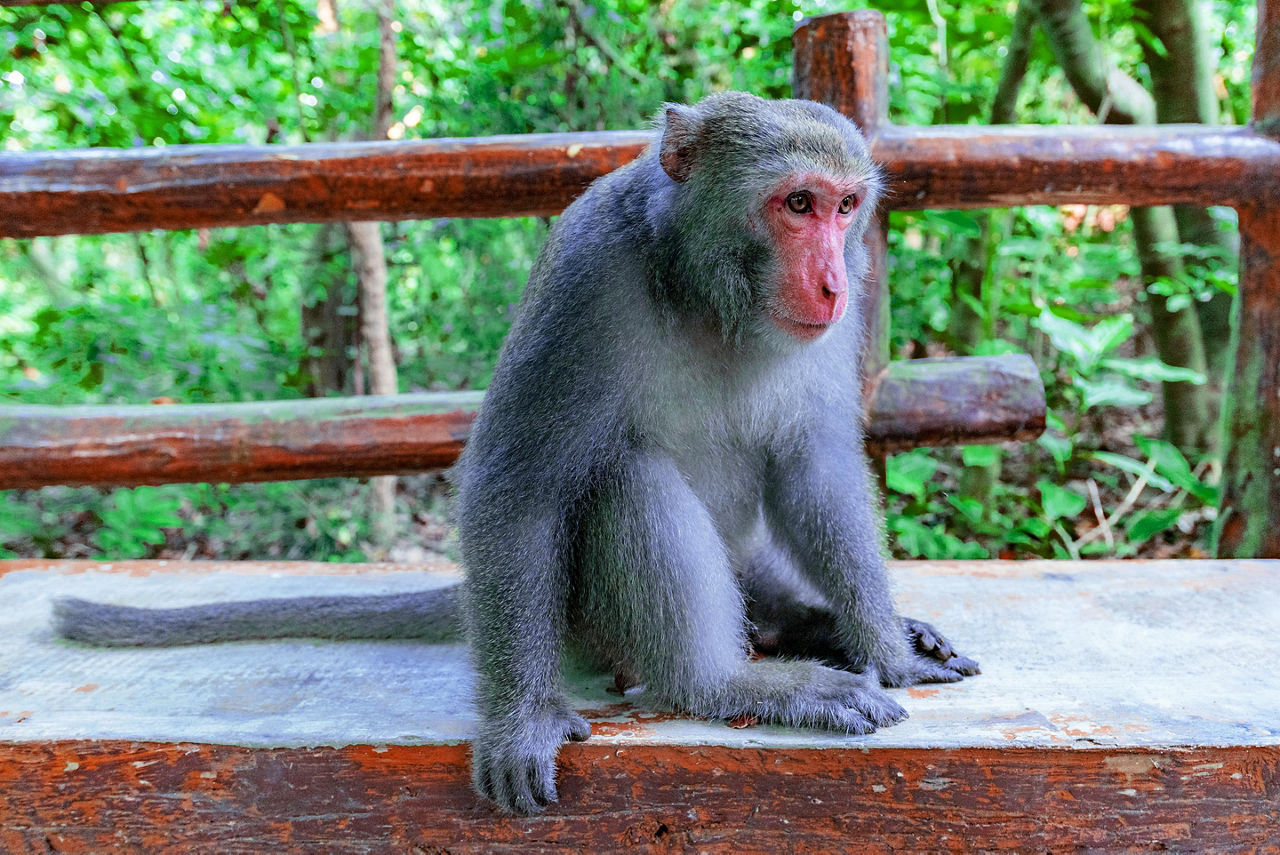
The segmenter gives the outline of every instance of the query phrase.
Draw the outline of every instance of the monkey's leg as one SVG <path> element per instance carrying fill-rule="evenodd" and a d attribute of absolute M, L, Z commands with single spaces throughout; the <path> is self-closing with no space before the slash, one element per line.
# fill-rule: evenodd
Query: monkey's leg
<path fill-rule="evenodd" d="M 876 514 L 877 497 L 870 483 L 866 459 L 843 432 L 835 432 L 774 454 L 765 501 L 766 515 L 776 535 L 791 548 L 802 576 L 813 584 L 831 606 L 837 642 L 853 668 L 869 662 L 885 685 L 900 686 L 923 682 L 953 682 L 978 671 L 977 663 L 966 657 L 940 656 L 939 639 L 950 653 L 950 647 L 932 627 L 917 621 L 905 621 L 896 614 L 889 589 L 880 524 Z"/>
<path fill-rule="evenodd" d="M 740 576 L 747 601 L 748 618 L 752 628 L 751 641 L 757 652 L 788 657 L 817 659 L 835 667 L 864 670 L 868 662 L 853 662 L 842 647 L 835 613 L 816 591 L 798 579 L 792 561 L 771 543 L 764 543 L 756 551 Z M 981 672 L 976 662 L 955 652 L 949 641 L 929 623 L 904 616 L 902 623 L 914 650 L 968 676 Z"/>
<path fill-rule="evenodd" d="M 544 523 L 542 511 L 531 498 L 529 515 L 513 518 L 499 501 L 476 502 L 464 519 L 462 545 L 468 573 L 465 595 L 468 636 L 477 673 L 476 699 L 482 721 L 472 745 L 472 777 L 477 791 L 511 813 L 534 814 L 556 799 L 555 757 L 562 742 L 585 740 L 591 734 L 587 721 L 570 708 L 561 688 L 560 657 L 567 583 L 564 540 L 556 525 Z"/>
<path fill-rule="evenodd" d="M 748 661 L 743 601 L 727 555 L 706 508 L 687 486 L 672 462 L 663 457 L 640 455 L 627 462 L 600 490 L 584 521 L 582 563 L 577 580 L 577 615 L 586 630 L 663 699 L 692 714 L 716 718 L 750 716 L 764 721 L 862 733 L 900 721 L 907 714 L 871 677 L 803 661 Z"/>

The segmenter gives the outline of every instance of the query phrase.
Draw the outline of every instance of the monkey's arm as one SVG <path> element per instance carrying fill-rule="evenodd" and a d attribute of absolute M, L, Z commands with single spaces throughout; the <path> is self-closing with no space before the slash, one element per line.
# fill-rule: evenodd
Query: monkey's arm
<path fill-rule="evenodd" d="M 55 632 L 67 639 L 96 646 L 177 646 L 234 640 L 289 638 L 364 639 L 419 639 L 432 643 L 461 640 L 459 586 L 453 586 L 425 591 L 382 595 L 355 595 L 266 599 L 206 604 L 181 608 L 136 608 L 69 598 L 55 599 L 53 611 Z"/>
<path fill-rule="evenodd" d="M 472 747 L 472 775 L 476 790 L 508 811 L 533 814 L 556 799 L 555 758 L 560 745 L 567 740 L 583 741 L 591 734 L 587 721 L 571 709 L 561 687 L 560 660 L 567 588 L 563 533 L 553 499 L 515 490 L 527 506 L 504 513 L 497 507 L 485 507 L 484 495 L 499 501 L 489 490 L 466 491 L 460 538 L 468 573 L 468 630 L 477 677 L 477 699 L 482 721 Z"/>
<path fill-rule="evenodd" d="M 950 645 L 929 625 L 905 620 L 897 615 L 889 589 L 876 495 L 871 485 L 867 462 L 856 437 L 839 430 L 826 430 L 773 454 L 765 509 L 776 535 L 793 550 L 800 570 L 824 596 L 832 608 L 836 641 L 854 667 L 875 666 L 884 684 L 898 686 L 922 682 L 951 682 L 977 671 L 977 663 L 965 657 L 939 656 L 943 645 L 950 652 Z"/>

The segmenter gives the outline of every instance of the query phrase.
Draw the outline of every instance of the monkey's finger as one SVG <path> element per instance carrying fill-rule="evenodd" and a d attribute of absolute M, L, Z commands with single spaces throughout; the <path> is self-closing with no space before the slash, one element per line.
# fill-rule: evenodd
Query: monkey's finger
<path fill-rule="evenodd" d="M 555 780 L 555 769 L 554 762 L 534 761 L 528 769 L 528 782 L 533 799 L 542 807 L 558 800 L 558 795 Z"/>
<path fill-rule="evenodd" d="M 916 682 L 921 683 L 949 683 L 961 681 L 964 675 L 945 666 L 922 660 L 919 664 Z"/>
<path fill-rule="evenodd" d="M 946 638 L 931 625 L 923 621 L 907 618 L 904 622 L 909 637 L 911 637 L 919 653 L 927 655 L 944 663 L 955 655 L 954 649 Z"/>
<path fill-rule="evenodd" d="M 578 742 L 585 741 L 591 737 L 591 727 L 585 718 L 576 713 L 570 713 L 565 734 L 569 740 Z"/>
<path fill-rule="evenodd" d="M 517 762 L 509 766 L 496 776 L 498 787 L 498 803 L 510 811 L 524 815 L 533 815 L 542 811 L 543 805 L 534 798 L 531 787 L 530 776 L 524 765 Z"/>
<path fill-rule="evenodd" d="M 849 735 L 865 735 L 875 732 L 876 724 L 860 711 L 852 708 L 846 708 L 837 712 L 834 717 L 836 730 L 842 730 Z"/>
<path fill-rule="evenodd" d="M 881 692 L 874 694 L 869 692 L 855 699 L 854 707 L 874 724 L 878 727 L 887 727 L 906 719 L 908 715 L 907 710 L 885 693 Z"/>
<path fill-rule="evenodd" d="M 497 800 L 495 794 L 491 774 L 490 765 L 487 758 L 477 753 L 473 749 L 472 766 L 473 785 L 478 793 L 485 798 L 493 801 Z"/>
<path fill-rule="evenodd" d="M 946 668 L 956 671 L 965 676 L 972 676 L 982 673 L 979 664 L 971 658 L 957 654 L 945 663 Z"/>

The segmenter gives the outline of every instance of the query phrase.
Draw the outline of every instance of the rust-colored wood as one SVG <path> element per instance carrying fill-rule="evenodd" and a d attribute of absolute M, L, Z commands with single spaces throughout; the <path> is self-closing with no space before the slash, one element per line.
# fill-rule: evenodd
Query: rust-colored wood
<path fill-rule="evenodd" d="M 600 132 L 398 142 L 318 143 L 296 146 L 176 146 L 149 149 L 0 152 L 0 237 L 345 220 L 546 215 L 559 212 L 597 177 L 640 155 L 649 139 L 644 132 Z M 1155 127 L 1006 126 L 879 127 L 872 153 L 890 177 L 886 209 L 911 209 L 1086 203 L 1238 205 L 1280 196 L 1280 143 L 1247 129 L 1168 125 Z"/>
<path fill-rule="evenodd" d="M 0 153 L 0 237 L 279 223 L 462 216 L 483 217 L 557 214 L 596 178 L 639 156 L 650 140 L 648 132 L 603 132 L 389 142 L 317 143 L 296 146 L 206 145 L 142 149 L 105 149 Z"/>
<path fill-rule="evenodd" d="M 888 123 L 888 49 L 886 23 L 882 13 L 872 10 L 861 10 L 809 18 L 798 25 L 793 36 L 793 95 L 825 103 L 854 121 L 874 146 L 879 130 Z M 870 261 L 866 284 L 858 297 L 859 316 L 865 326 L 862 366 L 864 388 L 869 392 L 871 384 L 889 361 L 889 325 L 890 311 L 887 261 L 888 231 L 887 212 L 882 208 L 864 238 Z"/>
<path fill-rule="evenodd" d="M 933 446 L 989 442 L 1000 436 L 1008 440 L 1031 440 L 1043 433 L 1046 407 L 1038 369 L 1028 355 L 1009 355 L 998 357 L 971 357 L 894 361 L 873 381 L 868 410 L 870 445 L 880 453 L 925 445 Z"/>
<path fill-rule="evenodd" d="M 794 97 L 823 102 L 852 120 L 870 137 L 888 120 L 888 57 L 886 23 L 882 13 L 872 10 L 858 10 L 808 18 L 798 24 L 793 34 L 793 75 L 792 82 Z"/>
<path fill-rule="evenodd" d="M 186 743 L 63 741 L 50 744 L 0 743 L 0 848 L 13 853 L 136 851 L 247 853 L 336 852 L 528 853 L 588 851 L 750 853 L 811 852 L 1151 850 L 1194 851 L 1270 851 L 1279 846 L 1280 749 L 1273 746 L 1148 750 L 1116 749 L 912 749 L 846 747 L 817 749 L 639 746 L 625 749 L 591 742 L 566 745 L 560 753 L 560 803 L 536 818 L 500 818 L 469 789 L 466 745 L 367 746 L 277 749 Z"/>
<path fill-rule="evenodd" d="M 1252 80 L 1252 114 L 1254 123 L 1262 128 L 1273 138 L 1280 137 L 1280 3 L 1276 0 L 1258 0 L 1256 30 L 1256 47 L 1253 59 Z"/>
<path fill-rule="evenodd" d="M 451 393 L 323 399 L 218 405 L 95 406 L 87 407 L 0 406 L 0 489 L 27 488 L 60 484 L 136 485 L 199 481 L 240 482 L 410 473 L 452 465 L 463 448 L 482 393 Z M 1027 357 L 1008 356 L 892 362 L 869 405 L 868 444 L 872 451 L 916 445 L 999 441 L 1037 436 L 1044 422 L 1044 391 L 1039 375 Z"/>
<path fill-rule="evenodd" d="M 1234 307 L 1233 335 L 1236 347 L 1224 405 L 1224 465 L 1221 503 L 1215 531 L 1219 557 L 1280 557 L 1280 201 L 1273 196 L 1238 207 L 1241 242 L 1238 294 Z M 1280 0 L 1269 3 L 1259 1 L 1253 76 L 1253 120 L 1258 130 L 1280 140 Z"/>
<path fill-rule="evenodd" d="M 20 406 L 0 407 L 0 489 L 58 484 L 155 484 L 199 481 L 241 482 L 408 473 L 446 467 L 455 461 L 468 434 L 481 394 L 460 393 L 323 399 L 223 405 L 188 405 L 60 407 Z"/>
<path fill-rule="evenodd" d="M 1249 129 L 1188 125 L 1132 126 L 943 126 L 920 129 L 887 126 L 879 133 L 873 153 L 891 177 L 889 207 L 900 209 L 1000 207 L 1034 204 L 1167 204 L 1238 205 L 1264 198 L 1280 198 L 1280 144 Z"/>

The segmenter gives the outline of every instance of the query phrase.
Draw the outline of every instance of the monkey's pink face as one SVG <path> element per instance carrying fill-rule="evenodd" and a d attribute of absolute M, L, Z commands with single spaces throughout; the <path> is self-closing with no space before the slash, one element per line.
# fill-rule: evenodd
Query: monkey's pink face
<path fill-rule="evenodd" d="M 763 219 L 777 251 L 782 273 L 770 308 L 773 322 L 786 333 L 799 340 L 811 341 L 820 337 L 841 318 L 847 306 L 849 286 L 844 258 L 845 238 L 863 196 L 862 188 L 819 174 L 788 175 L 765 200 Z"/>

